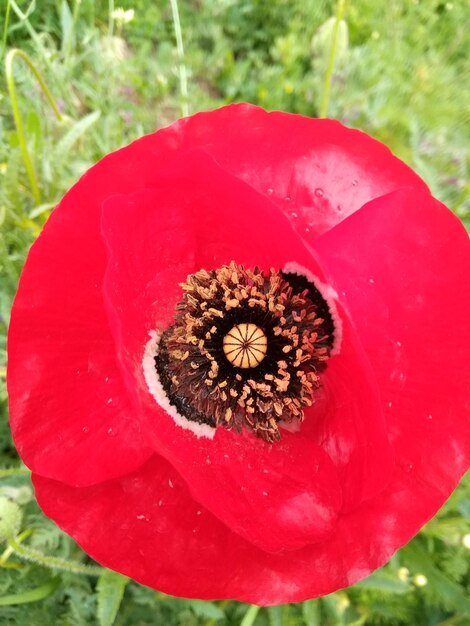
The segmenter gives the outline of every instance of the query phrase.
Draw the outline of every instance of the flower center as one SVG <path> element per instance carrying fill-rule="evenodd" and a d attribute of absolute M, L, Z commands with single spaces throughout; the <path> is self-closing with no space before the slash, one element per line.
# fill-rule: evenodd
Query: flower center
<path fill-rule="evenodd" d="M 304 408 L 313 404 L 320 379 L 333 345 L 334 324 L 326 302 L 316 287 L 304 277 L 273 270 L 264 273 L 258 268 L 250 270 L 232 262 L 213 271 L 202 270 L 188 277 L 182 285 L 183 297 L 176 307 L 174 324 L 162 333 L 155 361 L 157 375 L 169 401 L 183 417 L 191 421 L 240 431 L 242 427 L 248 428 L 270 443 L 280 438 L 279 423 L 303 420 Z"/>
<path fill-rule="evenodd" d="M 263 330 L 258 326 L 252 323 L 242 323 L 234 326 L 225 336 L 223 340 L 223 350 L 227 359 L 233 366 L 241 368 L 253 368 L 259 365 L 266 355 L 267 349 L 267 339 Z"/>

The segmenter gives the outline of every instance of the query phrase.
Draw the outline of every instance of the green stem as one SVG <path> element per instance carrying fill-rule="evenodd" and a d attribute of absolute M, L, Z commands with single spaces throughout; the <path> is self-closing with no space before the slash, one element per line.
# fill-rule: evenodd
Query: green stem
<path fill-rule="evenodd" d="M 240 625 L 241 626 L 251 626 L 253 625 L 256 618 L 261 607 L 255 605 L 251 605 L 248 609 Z"/>
<path fill-rule="evenodd" d="M 177 0 L 170 0 L 177 47 L 177 52 L 179 60 L 179 68 L 180 90 L 182 98 L 182 110 L 183 116 L 189 116 L 189 101 L 188 96 L 187 73 L 185 62 L 185 57 L 182 33 Z"/>
<path fill-rule="evenodd" d="M 42 43 L 41 37 L 31 25 L 28 18 L 35 10 L 36 0 L 32 0 L 25 12 L 21 11 L 15 0 L 9 0 L 11 7 L 16 15 L 19 19 L 21 24 L 26 28 L 40 55 L 41 60 L 47 68 L 49 75 L 54 80 L 54 89 L 60 92 L 62 98 L 68 105 L 71 109 L 73 103 L 70 95 L 71 91 L 69 87 L 69 83 L 56 75 L 54 66 L 51 62 L 49 53 Z"/>
<path fill-rule="evenodd" d="M 0 55 L 0 59 L 2 59 L 4 55 L 6 49 L 7 43 L 8 30 L 10 13 L 11 6 L 10 4 L 10 0 L 7 0 L 7 4 L 6 9 L 4 26 L 2 42 L 2 49 Z"/>
<path fill-rule="evenodd" d="M 31 13 L 34 12 L 35 6 L 35 0 L 32 0 L 25 12 L 21 11 L 15 0 L 9 0 L 12 9 L 21 22 L 25 27 L 36 46 L 49 70 L 51 70 L 51 64 L 49 60 L 47 50 L 43 45 L 40 37 L 33 27 L 31 25 L 28 18 Z"/>
<path fill-rule="evenodd" d="M 13 63 L 16 57 L 19 57 L 27 66 L 33 74 L 38 82 L 44 94 L 58 121 L 62 121 L 62 116 L 58 107 L 45 81 L 29 56 L 23 51 L 19 49 L 13 49 L 8 52 L 5 63 L 6 69 L 6 79 L 8 91 L 10 96 L 14 119 L 20 148 L 23 160 L 30 183 L 31 188 L 36 204 L 41 204 L 41 195 L 35 171 L 27 145 L 25 132 L 22 120 L 13 72 Z"/>
<path fill-rule="evenodd" d="M 9 567 L 18 568 L 23 566 L 16 563 L 9 563 L 7 562 L 11 555 L 14 554 L 14 550 L 9 546 L 8 546 L 0 557 L 0 567 L 9 568 Z M 26 529 L 16 537 L 16 540 L 19 544 L 23 541 L 33 533 L 33 529 Z"/>
<path fill-rule="evenodd" d="M 329 56 L 327 68 L 324 81 L 322 98 L 319 115 L 320 118 L 326 117 L 328 112 L 329 103 L 332 79 L 337 51 L 339 30 L 340 24 L 345 12 L 346 0 L 338 0 L 338 2 L 335 17 L 335 23 L 333 33 L 332 43 Z"/>
<path fill-rule="evenodd" d="M 0 469 L 0 478 L 12 476 L 29 476 L 31 473 L 29 469 L 25 468 L 17 468 L 13 469 Z"/>
<path fill-rule="evenodd" d="M 68 560 L 56 557 L 47 556 L 38 551 L 19 544 L 16 539 L 10 538 L 8 540 L 8 544 L 18 556 L 26 560 L 34 562 L 49 568 L 80 574 L 98 576 L 102 574 L 104 570 L 101 566 L 91 566 L 76 562 L 68 561 Z"/>

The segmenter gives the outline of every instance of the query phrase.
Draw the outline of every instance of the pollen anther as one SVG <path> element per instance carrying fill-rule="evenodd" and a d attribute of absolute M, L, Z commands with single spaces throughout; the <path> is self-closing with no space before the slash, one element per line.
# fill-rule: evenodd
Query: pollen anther
<path fill-rule="evenodd" d="M 180 417 L 200 425 L 219 426 L 239 432 L 245 426 L 267 442 L 275 442 L 281 438 L 280 427 L 293 421 L 303 421 L 305 408 L 312 405 L 331 349 L 334 326 L 328 316 L 328 309 L 318 290 L 305 279 L 284 275 L 273 268 L 264 272 L 257 267 L 251 270 L 233 262 L 210 271 L 202 270 L 189 276 L 183 284 L 183 298 L 176 306 L 174 323 L 161 334 L 154 365 L 161 385 Z"/>

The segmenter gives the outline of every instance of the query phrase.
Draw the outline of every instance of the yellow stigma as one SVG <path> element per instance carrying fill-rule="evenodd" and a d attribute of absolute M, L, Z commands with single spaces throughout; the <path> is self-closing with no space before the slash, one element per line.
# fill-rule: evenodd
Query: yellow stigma
<path fill-rule="evenodd" d="M 241 323 L 233 327 L 225 336 L 223 340 L 223 350 L 227 359 L 234 367 L 243 368 L 252 368 L 258 366 L 265 357 L 267 349 L 267 337 L 261 328 L 252 323 Z"/>

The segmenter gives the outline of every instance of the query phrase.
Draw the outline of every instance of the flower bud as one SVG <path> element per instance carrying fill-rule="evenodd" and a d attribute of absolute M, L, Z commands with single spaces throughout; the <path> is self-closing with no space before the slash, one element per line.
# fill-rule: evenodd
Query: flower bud
<path fill-rule="evenodd" d="M 0 542 L 6 541 L 8 539 L 15 536 L 18 532 L 20 530 L 22 518 L 22 510 L 15 502 L 4 496 L 0 496 Z"/>

